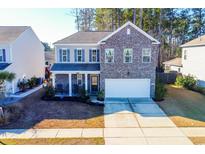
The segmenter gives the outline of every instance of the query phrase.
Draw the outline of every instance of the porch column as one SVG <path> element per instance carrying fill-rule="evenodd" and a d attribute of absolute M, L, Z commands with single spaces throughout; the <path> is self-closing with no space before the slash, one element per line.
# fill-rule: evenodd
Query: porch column
<path fill-rule="evenodd" d="M 55 89 L 55 74 L 53 72 L 52 80 L 52 84 Z"/>
<path fill-rule="evenodd" d="M 68 74 L 69 78 L 69 96 L 72 96 L 72 74 L 70 74 L 72 73 Z"/>
<path fill-rule="evenodd" d="M 88 84 L 87 80 L 88 82 L 87 72 L 85 75 L 85 89 L 87 92 L 88 88 Z"/>

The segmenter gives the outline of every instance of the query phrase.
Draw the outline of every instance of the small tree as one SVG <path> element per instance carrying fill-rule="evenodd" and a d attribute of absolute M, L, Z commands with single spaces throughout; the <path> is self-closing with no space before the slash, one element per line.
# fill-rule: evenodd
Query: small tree
<path fill-rule="evenodd" d="M 12 72 L 3 71 L 5 72 L 0 72 L 0 98 L 6 97 L 5 96 L 5 81 L 11 82 L 12 81 L 15 79 L 15 73 L 10 73 Z"/>

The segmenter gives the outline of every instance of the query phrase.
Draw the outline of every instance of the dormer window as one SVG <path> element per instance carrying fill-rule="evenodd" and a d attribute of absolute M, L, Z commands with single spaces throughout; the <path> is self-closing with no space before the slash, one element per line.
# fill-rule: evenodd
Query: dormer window
<path fill-rule="evenodd" d="M 130 29 L 128 27 L 127 31 L 127 35 L 130 35 Z"/>

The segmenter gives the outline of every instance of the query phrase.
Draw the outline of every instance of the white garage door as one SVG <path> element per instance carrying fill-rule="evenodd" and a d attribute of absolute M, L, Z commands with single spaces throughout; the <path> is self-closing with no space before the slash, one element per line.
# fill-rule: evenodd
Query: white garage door
<path fill-rule="evenodd" d="M 105 97 L 150 97 L 150 79 L 105 79 Z"/>

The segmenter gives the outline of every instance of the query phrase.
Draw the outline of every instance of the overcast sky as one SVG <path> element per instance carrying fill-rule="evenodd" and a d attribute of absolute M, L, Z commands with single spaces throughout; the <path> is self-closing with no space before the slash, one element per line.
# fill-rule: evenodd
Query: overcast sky
<path fill-rule="evenodd" d="M 37 35 L 40 39 L 40 40 L 45 42 L 52 43 L 69 35 L 77 31 L 75 27 L 75 23 L 74 22 L 75 20 L 73 16 L 69 15 L 69 13 L 70 9 L 0 9 L 0 26 L 31 26 Z"/>

